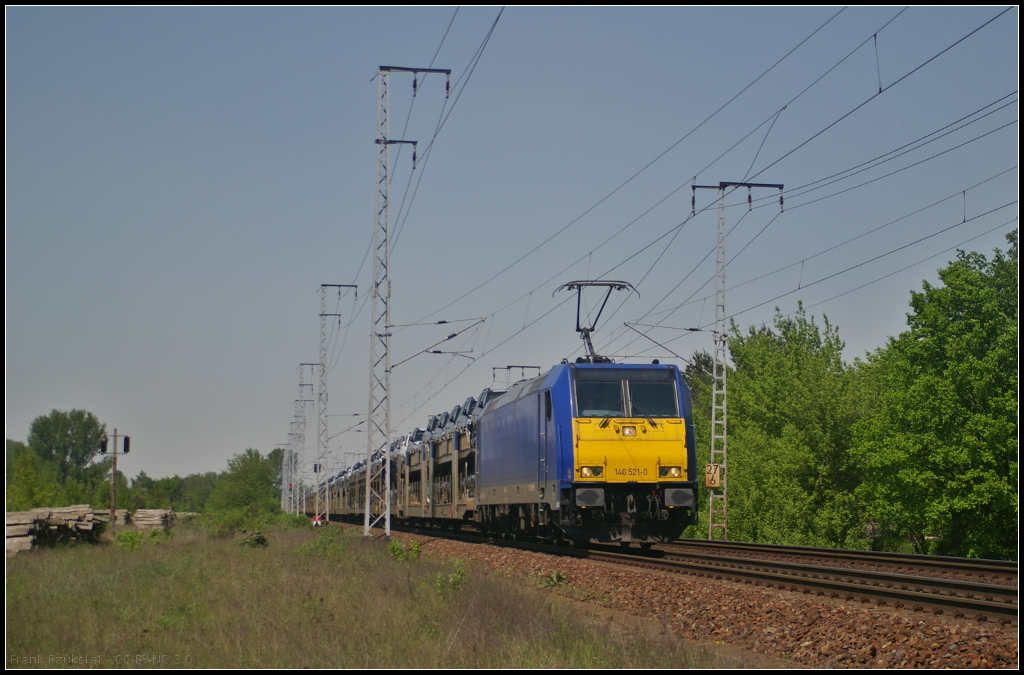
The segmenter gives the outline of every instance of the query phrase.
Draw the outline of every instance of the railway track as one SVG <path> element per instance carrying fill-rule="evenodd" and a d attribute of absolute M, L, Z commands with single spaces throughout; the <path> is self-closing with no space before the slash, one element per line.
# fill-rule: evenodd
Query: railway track
<path fill-rule="evenodd" d="M 994 621 L 1006 626 L 1018 625 L 1017 586 L 947 579 L 896 572 L 875 571 L 836 566 L 725 555 L 718 553 L 686 553 L 654 550 L 644 553 L 629 553 L 592 549 L 587 557 L 592 560 L 732 581 L 807 594 L 847 602 L 943 615 L 979 621 Z"/>
<path fill-rule="evenodd" d="M 686 539 L 671 544 L 661 545 L 660 549 L 673 553 L 702 553 L 764 559 L 802 561 L 814 564 L 895 572 L 905 574 L 954 579 L 1016 587 L 1018 583 L 1018 562 L 1010 561 L 958 558 L 942 556 L 816 548 L 811 547 Z"/>
<path fill-rule="evenodd" d="M 488 538 L 475 534 L 413 528 L 408 532 L 579 558 L 643 569 L 685 574 L 798 593 L 841 602 L 943 616 L 956 619 L 997 623 L 1011 628 L 1018 625 L 1017 566 L 1015 562 L 991 561 L 785 546 L 687 540 L 648 550 L 630 549 L 608 546 L 564 547 L 532 542 Z M 974 580 L 947 577 L 971 575 Z"/>

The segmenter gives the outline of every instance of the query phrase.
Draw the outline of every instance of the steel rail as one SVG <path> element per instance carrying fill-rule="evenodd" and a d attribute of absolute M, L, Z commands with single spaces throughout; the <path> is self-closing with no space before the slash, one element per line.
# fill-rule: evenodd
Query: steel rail
<path fill-rule="evenodd" d="M 989 593 L 985 596 L 992 599 L 967 597 L 963 595 L 943 595 L 939 589 L 928 592 L 916 589 L 936 580 L 932 578 L 895 574 L 876 576 L 889 578 L 884 582 L 863 580 L 853 581 L 834 578 L 852 575 L 856 570 L 751 560 L 709 556 L 704 560 L 687 559 L 683 557 L 662 558 L 655 553 L 643 554 L 592 550 L 586 557 L 591 560 L 678 573 L 693 573 L 699 576 L 736 581 L 783 590 L 800 591 L 843 601 L 917 611 L 929 611 L 938 616 L 950 610 L 955 618 L 969 618 L 981 621 L 995 620 L 1005 626 L 1016 625 L 1018 615 L 1015 588 L 996 585 L 963 582 L 971 591 L 1001 591 L 1002 602 L 995 600 L 996 594 Z M 907 585 L 908 589 L 896 588 L 896 584 Z M 913 583 L 915 591 L 908 588 Z"/>
<path fill-rule="evenodd" d="M 707 551 L 726 551 L 732 553 L 770 554 L 855 562 L 899 568 L 907 567 L 923 571 L 927 570 L 955 572 L 983 577 L 987 575 L 1016 584 L 1017 579 L 1018 561 L 964 558 L 930 555 L 833 549 L 786 545 L 759 544 L 743 542 L 727 542 L 690 539 L 681 539 L 668 546 L 662 546 L 667 552 L 676 546 L 695 548 Z"/>
<path fill-rule="evenodd" d="M 1004 626 L 1016 626 L 1018 622 L 1017 587 L 1008 585 L 946 579 L 895 572 L 886 572 L 732 556 L 710 553 L 675 553 L 659 549 L 622 551 L 609 546 L 569 547 L 526 541 L 486 537 L 473 533 L 414 527 L 407 530 L 412 533 L 590 560 L 672 573 L 683 573 L 808 594 L 846 602 L 922 612 L 927 611 L 937 616 L 950 615 L 954 618 L 997 622 Z M 818 557 L 825 557 L 831 550 L 806 547 L 765 546 L 769 553 L 778 554 L 780 550 L 805 549 Z M 757 545 L 735 547 L 754 553 Z"/>

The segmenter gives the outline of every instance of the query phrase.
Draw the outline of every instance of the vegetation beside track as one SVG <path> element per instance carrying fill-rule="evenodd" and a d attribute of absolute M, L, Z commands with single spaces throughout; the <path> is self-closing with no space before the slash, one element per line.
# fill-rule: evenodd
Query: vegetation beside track
<path fill-rule="evenodd" d="M 198 527 L 179 527 L 173 537 L 146 537 L 136 548 L 113 545 L 73 546 L 31 552 L 8 561 L 6 636 L 10 667 L 68 665 L 227 668 L 268 667 L 348 667 L 454 668 L 459 667 L 612 668 L 707 667 L 711 659 L 701 652 L 689 653 L 677 638 L 654 631 L 632 630 L 627 633 L 591 622 L 523 587 L 458 563 L 420 558 L 411 543 L 363 539 L 332 525 L 320 530 L 278 528 L 265 533 L 267 546 L 242 546 L 243 536 L 214 538 Z"/>
<path fill-rule="evenodd" d="M 839 329 L 824 316 L 822 329 L 799 303 L 796 311 L 785 315 L 779 309 L 771 325 L 732 327 L 728 350 L 734 366 L 728 370 L 729 539 L 737 541 L 1016 560 L 1018 556 L 1017 512 L 1018 508 L 1018 246 L 1016 229 L 1007 236 L 1010 250 L 987 256 L 963 252 L 939 273 L 942 284 L 911 293 L 907 330 L 861 360 L 845 363 Z M 694 399 L 699 466 L 708 461 L 711 411 L 712 357 L 699 351 L 684 372 Z M 698 524 L 687 531 L 686 537 L 707 537 L 707 490 L 699 491 Z"/>

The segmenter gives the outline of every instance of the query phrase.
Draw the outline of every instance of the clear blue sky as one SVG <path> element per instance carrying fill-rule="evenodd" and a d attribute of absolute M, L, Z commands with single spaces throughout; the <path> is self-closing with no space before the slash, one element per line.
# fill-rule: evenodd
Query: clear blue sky
<path fill-rule="evenodd" d="M 640 295 L 614 297 L 594 338 L 600 350 L 626 360 L 675 359 L 622 326 L 629 320 L 683 356 L 711 347 L 710 334 L 675 330 L 710 323 L 716 212 L 690 216 L 691 185 L 746 180 L 786 184 L 786 212 L 768 199 L 748 214 L 742 192 L 728 200 L 728 309 L 742 327 L 771 321 L 776 306 L 786 315 L 800 302 L 838 326 L 851 362 L 904 329 L 910 293 L 954 257 L 956 246 L 990 253 L 1017 224 L 1019 10 L 1014 8 L 959 42 L 1006 8 L 785 8 L 505 9 L 477 63 L 473 60 L 500 8 L 156 8 L 21 8 L 6 10 L 6 435 L 25 440 L 32 419 L 53 409 L 85 408 L 133 438 L 133 452 L 121 465 L 130 476 L 224 470 L 228 458 L 250 446 L 266 452 L 286 442 L 298 389 L 298 363 L 319 361 L 319 284 L 360 284 L 360 298 L 333 296 L 328 311 L 345 315 L 331 330 L 330 430 L 336 461 L 366 449 L 363 434 L 345 430 L 366 414 L 370 267 L 362 263 L 373 229 L 378 65 L 451 67 L 454 96 L 445 103 L 443 78 L 428 77 L 411 107 L 411 76 L 392 75 L 392 138 L 419 140 L 421 162 L 412 175 L 409 152 L 393 153 L 393 315 L 394 324 L 487 317 L 485 322 L 438 348 L 472 351 L 472 356 L 422 355 L 394 369 L 393 417 L 397 432 L 406 431 L 492 384 L 492 368 L 509 364 L 550 365 L 579 354 L 573 301 L 552 291 L 569 280 L 604 276 L 636 284 Z M 444 338 L 451 326 L 395 329 L 393 363 Z M 909 145 L 906 153 L 808 193 L 803 187 Z M 451 111 L 428 154 L 424 150 L 446 111 Z M 697 206 L 713 203 L 714 193 L 702 191 Z"/>

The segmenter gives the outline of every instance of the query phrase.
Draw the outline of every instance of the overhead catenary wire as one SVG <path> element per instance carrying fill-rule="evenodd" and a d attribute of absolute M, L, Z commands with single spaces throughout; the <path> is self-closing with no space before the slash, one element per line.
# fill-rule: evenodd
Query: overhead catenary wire
<path fill-rule="evenodd" d="M 909 243 L 893 249 L 867 260 L 816 280 L 807 284 L 803 288 L 809 287 L 836 277 L 914 245 L 926 240 L 944 233 L 990 214 L 1018 203 L 1017 199 L 966 220 L 945 228 Z M 731 315 L 736 316 L 792 294 L 803 289 L 794 289 L 777 297 Z"/>
<path fill-rule="evenodd" d="M 408 209 L 404 209 L 405 197 L 412 179 L 411 174 L 396 218 L 397 227 L 390 246 L 393 252 L 403 231 L 420 186 L 436 140 L 441 130 L 463 94 L 487 46 L 503 12 L 504 6 L 498 14 L 480 45 L 477 49 L 466 68 L 456 81 L 454 86 L 455 94 L 451 99 L 451 105 L 442 107 L 432 138 L 425 146 L 419 165 L 420 169 L 412 195 Z"/>
<path fill-rule="evenodd" d="M 921 164 L 934 159 L 954 150 L 974 142 L 991 134 L 1008 127 L 1016 123 L 1016 119 L 1015 121 L 1010 122 L 988 132 L 986 132 L 978 136 L 956 146 L 943 151 L 924 159 L 907 166 L 884 175 L 857 185 L 849 188 L 844 189 L 823 197 L 807 202 L 800 203 L 796 205 L 790 205 L 789 210 L 791 211 L 797 208 L 808 205 L 808 204 L 817 202 L 821 201 L 825 199 L 831 198 L 858 188 L 868 185 L 884 178 L 886 178 L 901 172 L 905 170 Z M 707 254 L 700 260 L 683 279 L 683 281 L 690 276 L 700 264 L 710 255 L 710 250 L 708 254 Z M 778 216 L 774 217 L 766 226 L 759 231 L 755 238 L 764 232 L 765 229 L 773 223 Z M 682 282 L 681 282 L 676 284 L 676 285 L 670 293 L 665 295 L 666 297 L 676 290 Z M 981 110 L 983 110 L 988 107 L 995 104 L 990 104 L 987 106 L 985 106 L 974 113 L 966 117 L 969 117 L 975 114 Z M 612 313 L 613 317 L 621 307 L 621 303 Z M 664 298 L 653 306 L 656 307 L 662 303 L 665 298 Z M 770 204 L 765 205 L 761 205 L 752 208 L 761 208 Z M 996 103 L 1000 102 L 1007 97 L 1004 97 L 995 102 Z M 734 228 L 735 230 L 735 225 L 730 229 L 730 234 Z M 929 134 L 921 138 L 925 138 L 933 134 Z M 886 154 L 881 156 L 883 157 L 886 155 L 891 154 L 892 153 L 884 153 Z M 742 204 L 734 204 L 731 206 L 738 206 Z M 747 248 L 744 246 L 740 253 Z M 851 174 L 845 177 L 849 177 L 856 174 Z M 608 339 L 613 339 L 618 336 L 614 336 Z M 998 109 L 1001 109 L 1007 105 L 1011 104 L 1007 104 Z M 644 315 L 645 316 L 649 315 L 650 311 Z M 733 256 L 734 260 L 739 254 L 735 255 L 737 256 Z M 701 286 L 702 288 L 707 282 Z M 747 245 L 748 247 L 750 242 L 749 241 Z M 642 320 L 643 317 L 637 320 Z M 962 120 L 967 118 L 961 118 Z M 985 117 L 986 115 L 990 113 L 986 113 Z M 935 131 L 931 133 L 936 133 Z M 905 153 L 900 153 L 901 155 Z M 855 173 L 860 173 L 859 171 Z M 818 180 L 814 182 L 819 182 Z M 837 182 L 836 180 L 832 182 Z M 943 136 L 945 135 L 947 134 L 943 134 Z M 955 124 L 957 123 L 952 123 Z M 942 127 L 945 128 L 947 127 Z M 917 146 L 920 147 L 922 146 Z M 856 168 L 858 167 L 853 167 Z M 844 172 L 839 172 L 842 173 Z M 841 180 L 843 179 L 838 179 Z M 810 183 L 813 184 L 815 183 Z"/>
<path fill-rule="evenodd" d="M 956 223 L 908 243 L 889 250 L 885 252 L 803 285 L 802 288 L 793 289 L 767 300 L 730 315 L 731 318 L 758 308 L 792 294 L 818 284 L 837 277 L 898 252 L 934 237 L 962 226 L 967 223 L 974 221 L 1018 203 L 1018 199 L 1009 202 L 972 217 L 964 221 Z M 709 324 L 697 328 L 704 328 Z M 998 227 L 1004 227 L 1004 223 Z"/>
<path fill-rule="evenodd" d="M 634 179 L 640 174 L 660 159 L 688 136 L 698 129 L 705 123 L 713 117 L 746 90 L 762 77 L 772 70 L 776 66 L 803 44 L 826 25 L 839 14 L 842 10 L 839 11 L 817 29 L 789 52 L 781 59 L 774 64 L 746 87 L 733 97 L 706 119 L 699 125 L 689 132 L 686 135 L 649 163 L 625 182 L 602 199 L 576 219 L 567 225 L 550 237 L 526 254 L 518 259 L 510 265 L 500 272 L 476 287 L 477 288 L 472 289 L 462 296 L 456 299 L 441 309 L 445 308 L 467 296 L 476 290 L 477 290 L 499 276 L 505 271 L 506 271 L 532 253 L 550 241 L 563 231 L 576 222 L 616 192 Z M 838 65 L 838 63 L 830 69 L 802 91 L 790 102 L 794 101 L 805 93 Z M 886 22 L 882 27 L 883 29 L 887 26 L 904 11 L 902 10 Z M 532 295 L 532 291 L 537 289 L 533 289 L 523 296 L 523 297 L 528 299 Z M 502 309 L 506 308 L 519 301 L 515 300 L 505 305 Z M 681 186 L 671 193 L 673 194 L 676 192 L 686 186 Z M 439 309 L 431 314 L 426 315 L 426 318 L 442 310 Z M 665 201 L 671 194 L 659 201 L 659 204 Z M 838 62 L 840 63 L 850 56 L 848 55 Z M 645 214 L 654 208 L 652 207 L 645 212 Z M 777 118 L 778 113 L 776 113 L 772 116 Z M 636 222 L 639 218 L 629 223 Z M 612 238 L 614 238 L 614 236 L 605 241 L 607 242 Z M 764 124 L 763 122 L 758 128 Z M 679 226 L 680 228 L 685 222 Z M 618 312 L 618 308 L 614 311 Z M 866 44 L 866 40 L 865 42 L 861 44 Z M 678 230 L 676 230 L 677 234 Z"/>
<path fill-rule="evenodd" d="M 738 94 L 712 114 L 686 135 L 649 163 L 638 172 L 632 176 L 626 181 L 574 220 L 552 235 L 505 268 L 501 271 L 491 277 L 453 301 L 440 309 L 443 309 L 466 297 L 499 276 L 506 271 L 517 264 L 553 239 L 559 234 L 587 214 L 620 189 L 637 177 L 644 171 L 660 159 L 689 135 L 698 129 L 702 125 L 713 117 L 736 98 L 741 94 L 755 82 L 769 72 L 785 58 L 785 56 L 777 62 Z M 786 105 L 790 105 L 836 68 L 840 64 L 848 58 L 858 49 L 871 40 L 870 35 L 855 49 L 841 59 L 824 73 L 789 101 Z M 675 189 L 639 216 L 622 228 L 618 232 L 607 239 L 600 245 L 589 252 L 591 253 L 607 243 L 616 236 L 622 232 L 656 207 L 665 201 L 674 194 L 685 187 L 685 184 Z M 759 128 L 772 119 L 776 117 L 778 113 L 772 115 L 750 132 L 742 139 L 702 170 L 705 171 L 711 166 L 739 144 L 743 140 L 755 132 Z M 906 8 L 899 12 L 883 24 L 880 28 L 876 30 L 874 34 L 876 34 L 893 22 Z M 528 297 L 528 293 L 515 300 L 505 305 L 502 309 L 506 308 L 524 298 Z M 787 53 L 786 57 L 794 51 L 811 37 L 813 33 L 811 35 Z M 826 25 L 839 14 L 837 13 L 816 30 L 815 33 Z M 561 271 L 559 274 L 563 273 L 577 263 L 574 263 Z M 684 221 L 675 227 L 680 228 L 687 223 Z M 441 310 L 437 310 L 425 316 L 429 317 Z M 558 273 L 546 281 L 550 282 L 552 279 L 557 278 Z M 612 313 L 613 316 L 622 305 L 621 304 Z M 638 254 L 642 251 L 638 251 L 634 256 L 630 256 L 626 261 Z M 529 291 L 537 290 L 539 286 Z M 646 249 L 655 242 L 652 242 Z"/>
<path fill-rule="evenodd" d="M 372 248 L 373 236 L 371 235 L 368 240 L 367 245 L 360 263 L 355 274 L 353 276 L 352 284 L 356 283 L 361 275 L 364 266 Z M 432 67 L 450 31 L 459 10 L 457 7 L 436 51 L 428 67 Z M 413 96 L 403 129 L 402 138 L 404 135 L 409 123 L 412 111 L 412 107 L 416 101 Z M 358 311 L 353 315 L 352 320 L 357 316 L 361 315 L 362 308 L 369 296 L 364 296 L 364 300 Z M 399 152 L 398 157 L 401 155 L 402 145 L 398 145 Z M 403 206 L 405 198 L 403 194 Z M 348 333 L 346 329 L 346 339 Z M 409 189 L 407 184 L 406 191 Z M 422 176 L 422 169 L 420 175 Z"/>
<path fill-rule="evenodd" d="M 669 232 L 671 232 L 677 234 L 678 234 L 679 230 L 678 229 L 674 229 Z M 778 114 L 776 111 L 773 118 L 769 118 L 772 119 L 777 119 Z M 530 294 L 528 292 L 525 297 L 527 298 L 527 301 L 529 301 Z M 488 334 L 490 331 L 491 326 L 488 327 L 488 328 Z M 502 342 L 498 344 L 500 345 L 500 344 L 504 344 L 505 341 Z M 752 242 L 748 242 L 748 246 Z M 670 234 L 666 235 L 669 236 L 673 236 Z M 531 322 L 530 325 L 533 325 L 533 322 Z M 519 330 L 515 333 L 518 334 Z M 756 158 L 755 156 L 755 160 L 756 162 Z M 664 255 L 664 253 L 661 254 Z M 511 338 L 512 337 L 508 338 L 511 339 Z M 890 87 L 892 86 L 891 84 Z M 755 238 L 756 240 L 756 235 Z M 793 208 L 792 206 L 791 208 Z M 676 227 L 678 227 L 677 225 Z M 770 129 L 769 130 L 770 132 Z M 513 336 L 514 338 L 514 335 Z"/>
<path fill-rule="evenodd" d="M 444 310 L 481 289 L 521 262 L 574 225 L 646 171 L 723 110 L 786 59 L 846 9 L 843 7 L 777 61 L 702 121 L 615 188 L 571 221 L 559 229 L 539 244 L 493 275 L 448 303 L 419 319 L 424 320 Z"/>
<path fill-rule="evenodd" d="M 903 75 L 890 84 L 871 96 L 837 119 L 756 173 L 751 178 L 755 178 L 776 165 L 850 116 L 882 94 L 888 91 L 938 58 L 975 34 L 1011 10 L 1012 5 L 1001 12 L 914 68 Z"/>
<path fill-rule="evenodd" d="M 896 270 L 877 277 L 867 282 L 820 301 L 805 306 L 804 309 L 812 309 L 865 288 L 883 280 L 939 257 L 946 255 L 952 251 L 957 250 L 969 243 L 1015 223 L 1019 218 L 1012 219 L 962 241 L 953 246 L 949 247 Z M 704 330 L 693 328 L 676 328 L 673 330 L 680 330 L 691 332 Z M 687 336 L 685 334 L 666 340 L 666 342 L 674 342 Z M 749 308 L 728 316 L 730 319 L 753 308 Z M 663 326 L 654 326 L 643 324 L 635 324 L 648 327 L 670 328 Z M 632 356 L 636 357 L 645 354 L 648 350 L 644 350 Z M 782 316 L 788 317 L 793 316 L 797 312 L 791 312 Z M 663 345 L 658 344 L 663 348 L 669 349 Z"/>
<path fill-rule="evenodd" d="M 733 285 L 733 289 L 739 288 L 823 255 L 927 210 L 956 197 L 969 190 L 979 187 L 1016 169 L 1018 165 L 1014 166 L 999 172 L 964 189 L 960 190 L 883 224 L 833 245 L 802 259 L 753 278 Z M 681 303 L 673 308 L 662 312 L 649 312 L 642 317 L 638 321 L 647 316 L 669 312 L 666 318 L 682 307 L 689 303 L 700 290 L 713 280 L 715 276 L 711 277 Z M 729 263 L 734 262 L 739 256 L 738 252 Z M 704 296 L 696 301 L 705 301 L 709 296 Z"/>

